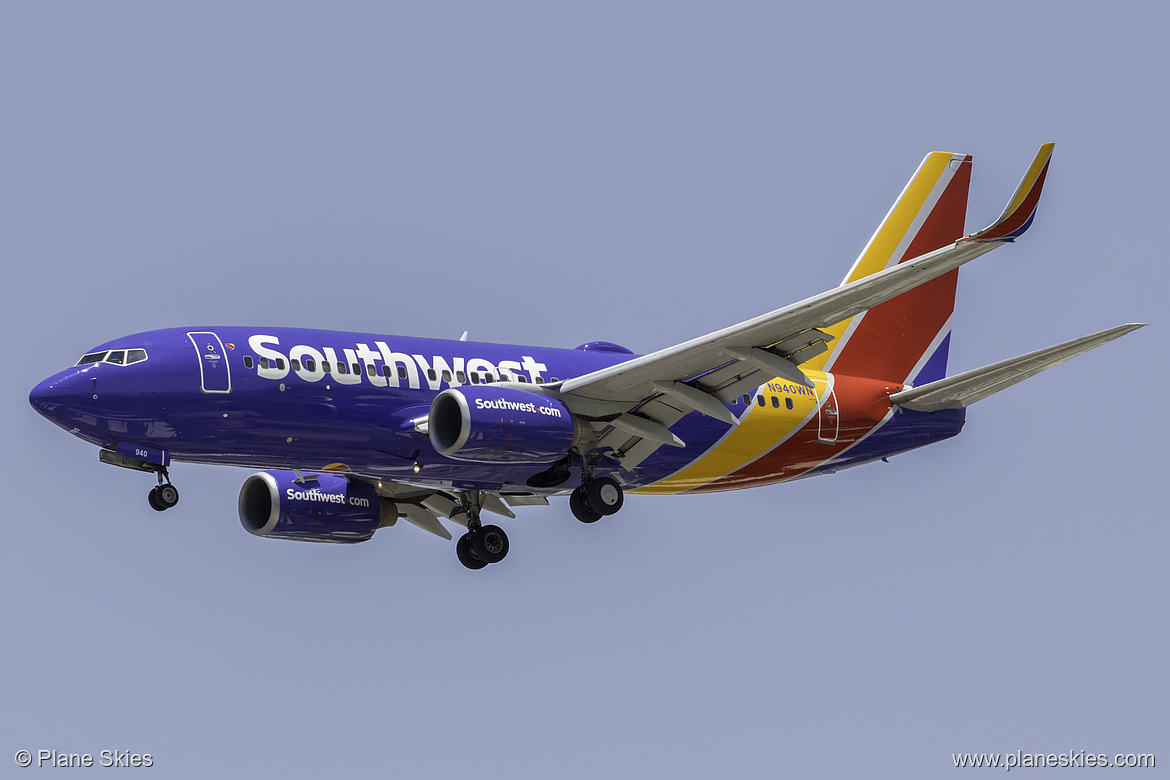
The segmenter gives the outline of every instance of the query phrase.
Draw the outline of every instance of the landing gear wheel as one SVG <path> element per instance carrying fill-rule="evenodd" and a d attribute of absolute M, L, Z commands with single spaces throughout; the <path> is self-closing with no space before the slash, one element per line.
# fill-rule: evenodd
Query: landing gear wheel
<path fill-rule="evenodd" d="M 167 507 L 161 503 L 158 498 L 159 487 L 155 487 L 150 490 L 148 494 L 148 502 L 152 509 L 160 512 L 165 510 Z"/>
<path fill-rule="evenodd" d="M 473 533 L 470 542 L 470 548 L 475 556 L 489 563 L 496 563 L 500 561 L 507 555 L 509 548 L 509 539 L 503 530 L 497 526 L 487 525 Z"/>
<path fill-rule="evenodd" d="M 477 570 L 487 566 L 487 562 L 473 555 L 470 544 L 470 537 L 473 535 L 469 532 L 460 537 L 457 542 L 456 549 L 458 560 L 467 568 L 473 570 Z"/>
<path fill-rule="evenodd" d="M 177 489 L 171 483 L 166 483 L 156 487 L 153 492 L 157 503 L 161 505 L 162 509 L 170 508 L 176 505 L 179 500 L 179 494 Z"/>
<path fill-rule="evenodd" d="M 601 477 L 591 481 L 584 486 L 584 499 L 586 504 L 595 511 L 606 516 L 614 514 L 621 509 L 624 502 L 624 495 L 621 487 L 617 481 L 609 477 Z"/>
<path fill-rule="evenodd" d="M 578 487 L 571 493 L 569 503 L 570 508 L 573 514 L 580 522 L 587 523 L 593 523 L 598 521 L 602 516 L 601 514 L 592 510 L 585 501 L 583 488 Z"/>

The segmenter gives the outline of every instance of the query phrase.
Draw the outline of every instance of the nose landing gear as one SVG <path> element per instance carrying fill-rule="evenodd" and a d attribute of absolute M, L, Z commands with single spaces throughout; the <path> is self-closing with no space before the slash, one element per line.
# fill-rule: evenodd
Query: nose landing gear
<path fill-rule="evenodd" d="M 136 471 L 147 472 L 152 472 L 157 475 L 158 485 L 150 490 L 148 497 L 148 502 L 153 509 L 160 512 L 175 506 L 179 499 L 179 492 L 171 482 L 166 466 L 155 462 L 150 462 L 118 453 L 113 450 L 103 449 L 98 453 L 100 461 L 107 464 Z M 162 462 L 166 462 L 165 453 L 162 453 Z"/>
<path fill-rule="evenodd" d="M 179 500 L 179 493 L 176 487 L 170 482 L 169 477 L 165 468 L 159 468 L 157 472 L 159 484 L 150 490 L 148 497 L 148 502 L 153 509 L 160 512 L 175 506 Z"/>

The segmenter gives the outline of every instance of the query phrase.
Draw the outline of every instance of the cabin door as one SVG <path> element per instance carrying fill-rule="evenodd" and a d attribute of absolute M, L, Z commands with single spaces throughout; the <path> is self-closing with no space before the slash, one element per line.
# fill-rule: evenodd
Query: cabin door
<path fill-rule="evenodd" d="M 817 396 L 818 412 L 818 442 L 826 444 L 835 444 L 838 437 L 840 420 L 839 409 L 833 384 L 832 374 L 826 374 L 826 378 L 823 388 L 819 387 L 820 382 L 814 382 L 814 392 Z"/>
<path fill-rule="evenodd" d="M 205 393 L 230 393 L 231 389 L 230 369 L 223 343 L 214 332 L 189 332 L 188 336 L 196 350 L 200 370 L 201 390 Z"/>

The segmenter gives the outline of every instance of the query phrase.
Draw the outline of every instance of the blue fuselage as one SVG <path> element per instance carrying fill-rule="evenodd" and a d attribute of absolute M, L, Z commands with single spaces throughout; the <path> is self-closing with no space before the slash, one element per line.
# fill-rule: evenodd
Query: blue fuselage
<path fill-rule="evenodd" d="M 630 352 L 600 343 L 577 349 L 559 349 L 285 328 L 220 327 L 158 330 L 117 339 L 96 347 L 91 355 L 116 355 L 121 363 L 101 361 L 71 367 L 43 381 L 29 396 L 36 410 L 72 434 L 108 450 L 136 446 L 166 452 L 171 460 L 274 469 L 334 470 L 430 486 L 496 491 L 530 491 L 525 482 L 547 465 L 466 462 L 439 455 L 416 423 L 426 416 L 436 395 L 446 388 L 503 381 L 546 385 L 631 359 Z M 729 433 L 728 424 L 693 412 L 672 427 L 688 443 L 685 449 L 663 448 L 628 473 L 609 460 L 598 465 L 598 473 L 613 473 L 630 489 L 646 486 L 673 474 L 710 451 Z M 920 415 L 892 415 L 866 438 L 870 444 L 839 454 L 836 467 L 868 461 L 954 435 L 962 423 L 962 414 Z M 532 492 L 565 493 L 580 481 L 577 477 L 564 484 Z M 128 364 L 120 354 L 143 349 L 147 357 Z M 737 401 L 732 412 L 746 415 L 750 407 Z"/>

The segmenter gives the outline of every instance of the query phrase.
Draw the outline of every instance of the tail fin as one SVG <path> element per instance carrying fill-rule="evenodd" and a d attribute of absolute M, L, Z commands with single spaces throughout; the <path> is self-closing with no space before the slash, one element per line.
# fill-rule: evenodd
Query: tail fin
<path fill-rule="evenodd" d="M 945 374 L 958 271 L 955 270 L 828 329 L 837 338 L 830 343 L 830 350 L 820 358 L 826 371 L 918 384 L 942 378 Z M 844 285 L 950 244 L 963 237 L 971 167 L 971 156 L 936 151 L 927 155 L 862 252 L 843 282 Z"/>

